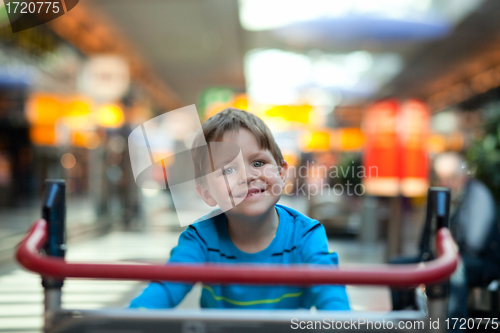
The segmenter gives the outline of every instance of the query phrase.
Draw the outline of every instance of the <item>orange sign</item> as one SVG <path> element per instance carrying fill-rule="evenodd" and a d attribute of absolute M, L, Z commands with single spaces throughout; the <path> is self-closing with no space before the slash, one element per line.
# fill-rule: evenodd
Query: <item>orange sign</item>
<path fill-rule="evenodd" d="M 26 116 L 31 125 L 30 132 L 30 137 L 33 143 L 37 145 L 46 145 L 53 146 L 64 143 L 69 139 L 69 143 L 79 146 L 91 149 L 96 148 L 99 144 L 99 136 L 94 132 L 95 122 L 91 116 L 92 105 L 90 101 L 84 98 L 76 96 L 71 97 L 54 94 L 34 93 L 30 97 L 26 111 Z M 120 109 L 113 114 L 114 109 L 102 109 L 106 112 L 100 112 L 96 117 L 98 121 L 111 123 L 111 125 L 123 123 L 123 115 Z M 65 136 L 65 132 L 70 133 L 71 138 Z"/>
<path fill-rule="evenodd" d="M 324 151 L 330 149 L 330 132 L 327 130 L 317 130 L 315 131 L 306 132 L 302 137 L 301 140 L 302 147 L 301 147 L 303 151 Z"/>
<path fill-rule="evenodd" d="M 358 128 L 340 128 L 332 131 L 331 149 L 341 151 L 351 152 L 360 151 L 363 147 L 365 139 L 362 131 Z"/>

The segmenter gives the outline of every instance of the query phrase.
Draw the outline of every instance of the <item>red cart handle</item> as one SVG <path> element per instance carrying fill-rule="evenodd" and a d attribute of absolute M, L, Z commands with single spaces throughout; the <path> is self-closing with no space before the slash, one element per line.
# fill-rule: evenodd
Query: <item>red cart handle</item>
<path fill-rule="evenodd" d="M 50 276 L 58 278 L 88 278 L 134 280 L 155 280 L 184 282 L 256 284 L 276 284 L 299 285 L 325 284 L 372 285 L 386 285 L 400 287 L 435 283 L 443 280 L 450 276 L 456 269 L 458 261 L 458 253 L 457 248 L 448 229 L 442 228 L 437 232 L 436 242 L 439 258 L 422 264 L 400 265 L 376 265 L 365 268 L 320 268 L 316 265 L 262 266 L 251 265 L 185 264 L 148 265 L 68 263 L 64 260 L 56 257 L 43 256 L 38 253 L 39 249 L 43 247 L 47 238 L 47 224 L 45 220 L 39 218 L 35 223 L 27 236 L 21 243 L 16 253 L 16 257 L 19 263 L 27 269 L 45 276 Z"/>

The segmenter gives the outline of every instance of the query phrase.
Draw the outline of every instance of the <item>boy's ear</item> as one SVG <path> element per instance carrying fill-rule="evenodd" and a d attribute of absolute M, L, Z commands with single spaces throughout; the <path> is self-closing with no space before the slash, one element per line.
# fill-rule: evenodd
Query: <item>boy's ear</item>
<path fill-rule="evenodd" d="M 285 186 L 287 178 L 288 163 L 284 160 L 283 161 L 282 167 L 281 165 L 279 172 L 280 176 L 280 177 L 282 181 L 282 185 Z"/>
<path fill-rule="evenodd" d="M 199 194 L 204 201 L 206 203 L 211 207 L 213 207 L 217 205 L 217 203 L 208 190 L 204 185 L 196 183 L 196 189 Z"/>

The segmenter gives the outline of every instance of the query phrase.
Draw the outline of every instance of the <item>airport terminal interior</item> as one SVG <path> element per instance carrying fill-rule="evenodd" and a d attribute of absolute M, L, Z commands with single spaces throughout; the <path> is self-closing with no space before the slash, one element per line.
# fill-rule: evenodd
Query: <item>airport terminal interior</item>
<path fill-rule="evenodd" d="M 232 207 L 210 206 L 201 194 L 193 160 L 197 132 L 221 111 L 231 107 L 259 117 L 267 126 L 288 168 L 280 168 L 283 184 L 270 197 L 319 223 L 326 232 L 328 252 L 338 254 L 339 269 L 380 265 L 424 262 L 436 259 L 441 251 L 433 247 L 437 226 L 448 226 L 461 257 L 443 281 L 452 281 L 439 298 L 427 287 L 427 298 L 445 300 L 445 311 L 462 304 L 463 318 L 478 326 L 477 317 L 499 318 L 500 253 L 497 211 L 500 203 L 500 0 L 352 0 L 348 1 L 300 0 L 50 0 L 46 13 L 36 8 L 38 1 L 0 1 L 0 332 L 41 333 L 62 332 L 47 325 L 47 298 L 40 273 L 28 270 L 15 255 L 35 221 L 42 218 L 50 193 L 50 180 L 63 180 L 65 190 L 64 259 L 69 262 L 163 265 L 168 262 L 184 231 L 196 230 L 197 220 L 219 207 L 219 217 L 267 199 L 265 194 L 233 196 L 228 181 L 232 175 L 222 168 Z M 62 308 L 88 310 L 125 309 L 152 279 L 107 279 L 66 278 L 62 288 Z M 401 303 L 390 283 L 357 283 L 345 284 L 351 312 L 383 314 L 413 308 L 415 300 Z M 219 304 L 246 309 L 244 304 L 214 293 L 204 282 L 198 282 L 172 311 L 197 310 L 208 289 Z M 455 298 L 454 280 L 460 270 L 466 270 L 465 301 Z M 14 4 L 27 4 L 27 14 L 15 14 Z M 249 149 L 245 143 L 234 153 L 240 157 Z M 436 186 L 436 207 L 429 191 Z M 211 157 L 216 146 L 205 142 Z M 181 332 L 203 333 L 206 329 L 195 329 Z M 267 302 L 279 307 L 282 298 Z M 446 196 L 447 204 L 441 207 L 441 194 Z M 46 14 L 58 8 L 56 18 Z M 116 332 L 120 330 L 96 330 L 91 332 Z"/>

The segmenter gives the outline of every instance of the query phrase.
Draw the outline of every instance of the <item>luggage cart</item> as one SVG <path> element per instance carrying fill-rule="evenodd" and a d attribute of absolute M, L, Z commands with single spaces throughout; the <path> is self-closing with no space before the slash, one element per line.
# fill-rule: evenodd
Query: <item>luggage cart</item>
<path fill-rule="evenodd" d="M 458 261 L 458 250 L 447 227 L 450 195 L 447 188 L 429 188 L 427 217 L 435 227 L 436 249 L 438 254 L 434 260 L 418 265 L 379 265 L 366 267 L 316 268 L 298 265 L 284 267 L 237 265 L 179 265 L 175 264 L 157 265 L 101 264 L 69 263 L 64 260 L 65 250 L 65 181 L 48 181 L 42 212 L 43 218 L 36 221 L 28 234 L 18 247 L 16 254 L 18 262 L 27 269 L 41 275 L 45 298 L 44 333 L 140 333 L 176 332 L 189 333 L 242 332 L 287 332 L 296 331 L 300 323 L 318 323 L 328 321 L 338 332 L 351 332 L 355 326 L 357 332 L 370 332 L 396 329 L 400 332 L 445 332 L 446 290 L 443 285 L 456 268 Z M 112 279 L 119 280 L 157 280 L 181 282 L 197 282 L 226 284 L 235 283 L 242 284 L 297 285 L 333 284 L 393 286 L 400 287 L 422 286 L 416 289 L 417 305 L 416 310 L 394 311 L 386 313 L 342 311 L 276 310 L 272 311 L 223 309 L 179 310 L 156 310 L 140 311 L 133 309 L 79 310 L 61 308 L 61 296 L 63 283 L 66 278 Z M 431 318 L 433 322 L 440 320 L 439 327 L 429 325 Z M 316 329 L 329 329 L 320 323 Z"/>

